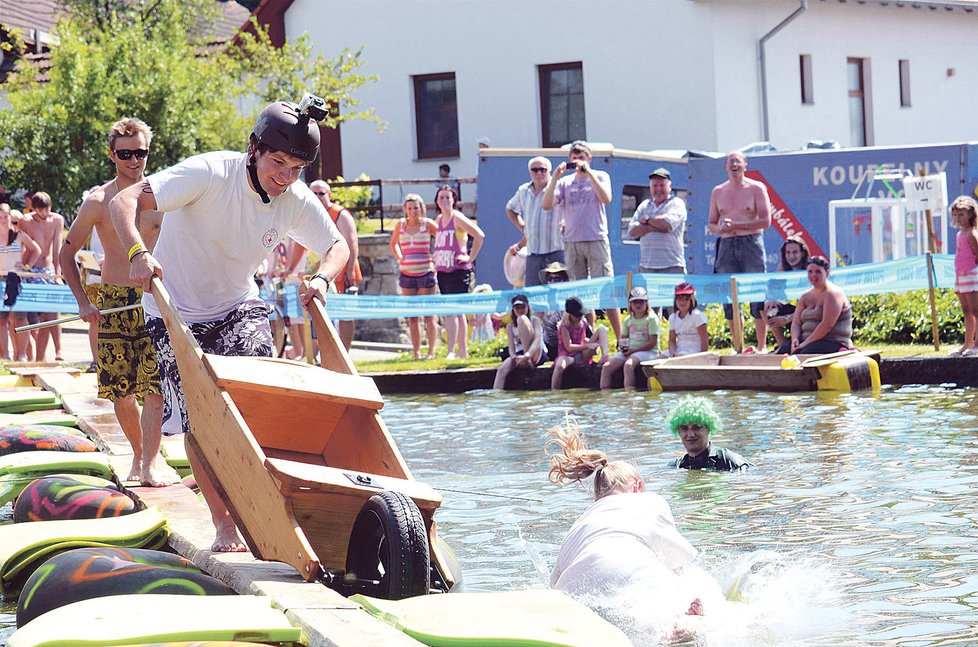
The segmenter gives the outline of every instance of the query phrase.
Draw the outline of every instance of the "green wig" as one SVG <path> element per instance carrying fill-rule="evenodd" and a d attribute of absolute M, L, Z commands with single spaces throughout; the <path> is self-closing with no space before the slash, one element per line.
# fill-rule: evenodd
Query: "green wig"
<path fill-rule="evenodd" d="M 722 430 L 722 423 L 711 402 L 704 397 L 690 396 L 685 396 L 670 412 L 667 422 L 674 435 L 679 436 L 679 427 L 683 425 L 696 424 L 706 427 L 712 435 Z"/>

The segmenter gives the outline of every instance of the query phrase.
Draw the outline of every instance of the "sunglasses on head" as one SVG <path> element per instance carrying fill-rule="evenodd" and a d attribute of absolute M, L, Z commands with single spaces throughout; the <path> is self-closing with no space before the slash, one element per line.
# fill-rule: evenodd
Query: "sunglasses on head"
<path fill-rule="evenodd" d="M 148 149 L 114 149 L 115 155 L 120 159 L 126 161 L 130 160 L 134 156 L 139 160 L 145 159 L 148 155 Z"/>

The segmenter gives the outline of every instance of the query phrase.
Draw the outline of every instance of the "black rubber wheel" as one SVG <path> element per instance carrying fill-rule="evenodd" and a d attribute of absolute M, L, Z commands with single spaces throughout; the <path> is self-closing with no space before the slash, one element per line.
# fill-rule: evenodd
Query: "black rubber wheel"
<path fill-rule="evenodd" d="M 395 600 L 427 594 L 429 589 L 429 544 L 425 524 L 420 511 L 412 500 L 399 492 L 385 491 L 371 497 L 360 510 L 352 528 L 346 563 L 347 578 L 356 578 L 355 591 L 372 597 Z"/>

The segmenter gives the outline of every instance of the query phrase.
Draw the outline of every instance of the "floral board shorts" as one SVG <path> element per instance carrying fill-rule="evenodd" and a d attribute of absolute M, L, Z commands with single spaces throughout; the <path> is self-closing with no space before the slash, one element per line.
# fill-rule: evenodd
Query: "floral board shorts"
<path fill-rule="evenodd" d="M 161 381 L 156 352 L 146 328 L 142 308 L 106 314 L 99 325 L 97 343 L 97 359 L 98 397 L 117 401 L 133 395 L 140 399 L 150 394 L 161 394 Z M 138 288 L 101 284 L 95 303 L 100 310 L 138 304 L 142 298 L 142 290 Z"/>
<path fill-rule="evenodd" d="M 259 299 L 252 299 L 238 306 L 222 319 L 216 321 L 189 323 L 188 326 L 204 353 L 226 356 L 244 356 L 271 357 L 273 353 L 273 338 L 268 318 L 269 306 Z M 175 356 L 164 322 L 161 318 L 147 316 L 146 327 L 156 349 L 163 383 L 164 407 L 164 421 L 169 420 L 175 410 L 179 413 L 182 431 L 187 434 L 191 431 Z"/>

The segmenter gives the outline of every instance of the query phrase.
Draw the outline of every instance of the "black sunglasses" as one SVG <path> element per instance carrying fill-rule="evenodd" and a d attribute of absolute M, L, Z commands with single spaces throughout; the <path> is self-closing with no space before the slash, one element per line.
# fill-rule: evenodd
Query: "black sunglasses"
<path fill-rule="evenodd" d="M 314 194 L 318 196 L 323 196 L 327 194 L 326 192 L 316 191 L 314 191 Z"/>
<path fill-rule="evenodd" d="M 543 173 L 548 171 L 548 169 L 542 167 L 538 167 L 536 168 L 531 168 L 530 171 L 532 172 L 539 173 Z"/>
<path fill-rule="evenodd" d="M 130 160 L 134 156 L 139 160 L 145 159 L 148 155 L 148 149 L 114 149 L 114 152 L 119 159 L 126 161 Z"/>

